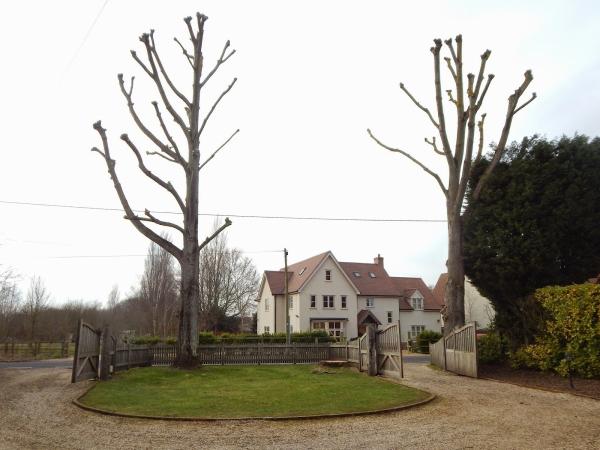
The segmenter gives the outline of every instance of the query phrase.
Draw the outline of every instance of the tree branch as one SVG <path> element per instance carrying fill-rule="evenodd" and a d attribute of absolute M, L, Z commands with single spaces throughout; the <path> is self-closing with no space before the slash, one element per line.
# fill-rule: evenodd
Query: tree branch
<path fill-rule="evenodd" d="M 182 50 L 183 54 L 186 56 L 189 63 L 193 70 L 194 67 L 193 64 L 193 58 L 187 51 L 181 42 L 175 37 L 174 40 L 179 45 Z"/>
<path fill-rule="evenodd" d="M 170 134 L 162 118 L 158 104 L 155 100 L 152 104 L 154 108 L 161 127 L 167 139 L 171 145 L 173 151 L 165 152 L 174 162 L 177 162 L 186 168 L 186 162 L 179 151 L 178 147 L 176 143 Z M 162 147 L 161 150 L 166 151 Z"/>
<path fill-rule="evenodd" d="M 442 143 L 443 150 L 446 156 L 450 170 L 452 170 L 453 164 L 453 158 L 452 153 L 448 139 L 446 129 L 444 111 L 442 97 L 441 77 L 440 70 L 440 50 L 442 46 L 442 43 L 440 39 L 435 39 L 434 42 L 435 46 L 430 49 L 433 54 L 434 58 L 435 91 L 436 95 L 436 104 L 439 124 L 438 129 Z"/>
<path fill-rule="evenodd" d="M 197 43 L 195 34 L 191 25 L 192 18 L 193 17 L 189 16 L 183 19 L 186 24 L 190 37 L 191 40 L 195 47 Z"/>
<path fill-rule="evenodd" d="M 479 140 L 478 151 L 475 160 L 476 163 L 480 161 L 482 156 L 484 141 L 484 123 L 486 116 L 485 112 L 481 115 L 481 119 L 477 124 L 479 132 Z"/>
<path fill-rule="evenodd" d="M 128 220 L 135 221 L 145 221 L 154 223 L 162 226 L 169 227 L 173 228 L 179 231 L 183 234 L 184 232 L 183 228 L 178 225 L 171 222 L 161 220 L 152 215 L 148 209 L 145 209 L 145 215 L 148 217 L 143 217 L 135 215 L 132 217 L 125 216 L 124 218 Z"/>
<path fill-rule="evenodd" d="M 179 163 L 179 162 L 162 153 L 158 152 L 151 152 L 147 151 L 146 154 L 146 155 L 151 156 L 158 156 L 170 162 L 175 163 Z"/>
<path fill-rule="evenodd" d="M 452 66 L 451 59 L 447 57 L 444 57 L 445 62 L 446 61 L 448 68 L 451 73 L 453 78 L 456 82 L 457 79 L 457 76 L 455 71 L 453 67 Z"/>
<path fill-rule="evenodd" d="M 443 156 L 446 154 L 442 151 L 441 151 L 437 148 L 435 135 L 433 136 L 431 141 L 426 138 L 424 138 L 425 142 L 432 146 L 433 149 L 436 153 L 441 155 Z"/>
<path fill-rule="evenodd" d="M 205 160 L 199 167 L 199 171 L 209 162 L 213 159 L 218 152 L 227 145 L 240 130 L 238 128 L 225 142 L 212 153 L 210 157 Z"/>
<path fill-rule="evenodd" d="M 527 101 L 523 104 L 517 108 L 515 110 L 513 114 L 513 115 L 525 107 L 530 103 L 537 98 L 537 94 L 534 92 L 533 94 L 532 92 L 532 97 Z"/>
<path fill-rule="evenodd" d="M 162 62 L 156 49 L 154 38 L 154 30 L 151 30 L 150 35 L 150 47 L 162 75 L 165 80 L 173 92 L 184 102 L 187 107 L 190 107 L 191 105 L 190 101 L 175 87 L 163 66 Z"/>
<path fill-rule="evenodd" d="M 435 179 L 442 190 L 443 194 L 447 196 L 448 194 L 447 190 L 438 174 L 434 172 L 411 155 L 405 151 L 387 146 L 376 138 L 372 133 L 370 129 L 367 129 L 369 136 L 378 144 L 382 147 L 392 152 L 400 153 L 401 154 L 416 164 Z"/>
<path fill-rule="evenodd" d="M 489 74 L 484 88 L 476 104 L 476 110 L 479 110 L 490 85 L 495 76 L 494 74 Z"/>
<path fill-rule="evenodd" d="M 214 74 L 222 64 L 223 64 L 232 56 L 237 52 L 234 48 L 231 52 L 225 56 L 227 50 L 230 45 L 230 41 L 227 40 L 222 51 L 220 56 L 212 70 L 208 73 L 204 80 L 200 83 L 200 87 L 204 86 Z"/>
<path fill-rule="evenodd" d="M 404 84 L 405 83 L 400 82 L 399 85 L 400 87 L 413 102 L 416 106 L 427 114 L 432 123 L 436 128 L 437 129 L 439 129 L 439 125 L 435 120 L 429 109 L 421 105 L 416 99 L 407 89 Z"/>
<path fill-rule="evenodd" d="M 107 138 L 106 131 L 101 125 L 101 121 L 98 121 L 92 126 L 99 134 L 101 138 L 103 147 L 103 152 L 96 148 L 91 149 L 102 155 L 107 167 L 120 201 L 127 217 L 130 218 L 136 216 L 131 208 L 120 183 L 115 168 L 116 162 L 111 157 Z M 172 255 L 180 262 L 183 256 L 183 251 L 166 239 L 162 237 L 139 221 L 134 221 L 131 222 L 138 231 L 164 249 Z"/>
<path fill-rule="evenodd" d="M 211 235 L 206 238 L 200 245 L 198 249 L 199 252 L 201 250 L 208 244 L 219 234 L 226 228 L 230 226 L 232 223 L 230 219 L 226 218 L 224 224 L 220 227 Z"/>
<path fill-rule="evenodd" d="M 185 213 L 185 206 L 181 198 L 178 193 L 170 182 L 166 182 L 157 176 L 153 173 L 146 167 L 142 157 L 138 149 L 129 138 L 127 134 L 122 134 L 120 138 L 127 144 L 134 153 L 137 159 L 140 170 L 149 178 L 169 192 L 174 197 L 178 204 L 181 210 Z"/>
<path fill-rule="evenodd" d="M 233 80 L 227 88 L 222 92 L 213 105 L 204 119 L 199 129 L 198 134 L 199 135 L 201 135 L 204 128 L 205 128 L 206 124 L 219 103 L 226 94 L 230 91 L 237 81 L 237 78 L 234 78 Z"/>

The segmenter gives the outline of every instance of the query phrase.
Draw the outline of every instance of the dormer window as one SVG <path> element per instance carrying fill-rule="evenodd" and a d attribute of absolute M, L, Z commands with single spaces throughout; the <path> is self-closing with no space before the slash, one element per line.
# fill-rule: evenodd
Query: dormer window
<path fill-rule="evenodd" d="M 417 296 L 416 298 L 412 298 L 412 308 L 415 310 L 423 310 L 423 298 L 418 298 Z"/>
<path fill-rule="evenodd" d="M 353 272 L 353 276 L 357 278 L 361 277 L 360 276 L 360 272 L 355 272 L 357 271 Z"/>
<path fill-rule="evenodd" d="M 371 272 L 369 272 L 369 277 L 372 278 L 376 278 L 376 277 L 375 273 Z"/>
<path fill-rule="evenodd" d="M 300 272 L 299 271 L 299 276 L 302 276 L 306 269 L 306 267 L 302 268 Z"/>
<path fill-rule="evenodd" d="M 327 281 L 331 281 L 331 270 L 325 270 L 325 280 Z"/>

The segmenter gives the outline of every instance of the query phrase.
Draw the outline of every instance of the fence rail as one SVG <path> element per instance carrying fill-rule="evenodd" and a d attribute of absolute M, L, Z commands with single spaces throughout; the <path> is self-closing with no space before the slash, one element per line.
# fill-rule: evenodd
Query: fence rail
<path fill-rule="evenodd" d="M 0 343 L 0 360 L 13 360 L 34 359 L 32 360 L 59 358 L 65 358 L 74 354 L 74 343 L 67 341 L 5 341 Z"/>

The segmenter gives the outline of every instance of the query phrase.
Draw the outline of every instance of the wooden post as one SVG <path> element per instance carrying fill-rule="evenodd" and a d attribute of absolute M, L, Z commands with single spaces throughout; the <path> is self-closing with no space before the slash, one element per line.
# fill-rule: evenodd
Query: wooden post
<path fill-rule="evenodd" d="M 399 319 L 397 323 L 398 329 L 398 342 L 400 358 L 400 377 L 403 378 L 403 357 L 402 353 L 401 334 L 401 328 L 400 321 Z"/>
<path fill-rule="evenodd" d="M 81 317 L 78 321 L 77 328 L 75 344 L 75 348 L 72 367 L 72 373 L 71 382 L 75 384 L 77 373 L 79 360 L 80 342 L 82 325 L 82 321 Z"/>
<path fill-rule="evenodd" d="M 128 350 L 127 357 L 127 369 L 130 369 L 131 367 L 131 344 L 130 339 L 128 339 L 127 344 L 127 352 Z"/>
<path fill-rule="evenodd" d="M 110 355 L 111 345 L 111 340 L 110 329 L 109 325 L 105 324 L 102 330 L 101 339 L 101 343 L 99 371 L 99 376 L 100 380 L 108 380 L 110 377 L 110 367 L 111 359 Z"/>
<path fill-rule="evenodd" d="M 367 324 L 368 358 L 368 366 L 367 368 L 369 376 L 376 376 L 378 371 L 377 364 L 376 334 L 375 326 L 372 324 Z"/>
<path fill-rule="evenodd" d="M 358 364 L 359 372 L 361 372 L 363 371 L 362 364 L 362 337 L 359 337 L 358 340 Z"/>

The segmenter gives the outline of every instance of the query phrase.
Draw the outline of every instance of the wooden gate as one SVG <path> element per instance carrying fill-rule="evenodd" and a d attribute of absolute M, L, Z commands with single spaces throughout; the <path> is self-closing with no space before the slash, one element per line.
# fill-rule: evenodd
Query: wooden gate
<path fill-rule="evenodd" d="M 453 331 L 447 337 L 440 339 L 436 344 L 430 344 L 430 352 L 433 364 L 445 370 L 458 374 L 478 378 L 477 353 L 476 328 L 475 323 L 470 323 Z"/>
<path fill-rule="evenodd" d="M 387 376 L 399 378 L 403 378 L 403 369 L 402 354 L 400 332 L 400 322 L 392 324 L 381 330 L 377 331 L 376 336 L 377 364 L 377 373 Z"/>
<path fill-rule="evenodd" d="M 74 383 L 80 381 L 96 378 L 98 375 L 100 351 L 100 343 L 101 331 L 95 328 L 79 319 L 77 330 L 77 336 L 75 346 L 75 353 L 73 363 L 71 381 Z"/>

